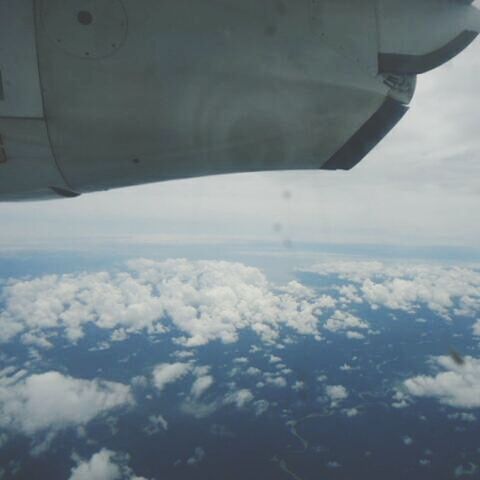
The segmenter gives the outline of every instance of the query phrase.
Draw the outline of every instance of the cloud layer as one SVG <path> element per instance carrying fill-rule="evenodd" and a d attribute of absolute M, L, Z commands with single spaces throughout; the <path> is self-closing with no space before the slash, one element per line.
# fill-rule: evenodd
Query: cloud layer
<path fill-rule="evenodd" d="M 336 276 L 350 285 L 339 287 L 340 303 L 351 304 L 366 302 L 373 308 L 381 307 L 413 313 L 421 307 L 426 307 L 435 313 L 448 318 L 455 316 L 473 317 L 480 312 L 480 270 L 471 267 L 449 266 L 434 264 L 397 264 L 374 261 L 338 261 L 321 263 L 301 270 L 324 277 L 330 275 Z M 337 323 L 334 316 L 331 321 L 331 328 L 337 329 Z M 476 334 L 480 333 L 480 322 L 473 328 Z"/>
<path fill-rule="evenodd" d="M 206 261 L 169 260 L 162 262 L 147 260 L 129 261 L 126 272 L 47 276 L 22 281 L 12 280 L 3 288 L 1 296 L 4 306 L 0 314 L 1 329 L 0 340 L 7 341 L 20 335 L 24 343 L 49 348 L 55 340 L 54 336 L 62 332 L 67 340 L 74 342 L 83 338 L 86 324 L 95 324 L 99 329 L 112 330 L 112 341 L 120 341 L 132 333 L 143 332 L 153 335 L 165 332 L 172 322 L 180 333 L 177 342 L 189 347 L 200 346 L 216 339 L 228 344 L 237 341 L 240 330 L 251 329 L 266 341 L 274 341 L 282 327 L 288 327 L 301 334 L 318 334 L 318 313 L 325 303 L 325 298 L 316 298 L 313 292 L 293 282 L 280 291 L 271 286 L 260 270 L 237 263 Z"/>

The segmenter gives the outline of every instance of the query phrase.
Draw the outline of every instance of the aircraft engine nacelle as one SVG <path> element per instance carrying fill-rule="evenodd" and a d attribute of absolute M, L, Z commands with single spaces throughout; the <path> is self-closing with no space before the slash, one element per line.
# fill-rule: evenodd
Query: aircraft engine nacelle
<path fill-rule="evenodd" d="M 1 0 L 0 5 L 0 201 L 75 196 L 85 192 L 180 178 L 250 171 L 310 169 L 351 169 L 402 119 L 414 94 L 416 75 L 439 66 L 467 47 L 480 31 L 480 11 L 467 0 L 162 0 Z"/>

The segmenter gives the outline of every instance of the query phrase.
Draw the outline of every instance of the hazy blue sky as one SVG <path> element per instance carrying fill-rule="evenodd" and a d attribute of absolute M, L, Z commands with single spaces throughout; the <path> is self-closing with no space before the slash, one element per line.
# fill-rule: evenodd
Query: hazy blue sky
<path fill-rule="evenodd" d="M 458 58 L 432 73 L 420 77 L 417 92 L 410 111 L 396 130 L 361 164 L 350 173 L 322 171 L 250 174 L 178 181 L 87 195 L 75 200 L 61 200 L 42 203 L 0 204 L 0 247 L 27 248 L 40 245 L 71 245 L 72 241 L 83 244 L 102 240 L 131 241 L 209 241 L 288 238 L 294 241 L 341 243 L 374 243 L 420 245 L 478 246 L 480 235 L 477 210 L 480 205 L 479 120 L 478 79 L 480 75 L 480 43 L 478 42 Z"/>

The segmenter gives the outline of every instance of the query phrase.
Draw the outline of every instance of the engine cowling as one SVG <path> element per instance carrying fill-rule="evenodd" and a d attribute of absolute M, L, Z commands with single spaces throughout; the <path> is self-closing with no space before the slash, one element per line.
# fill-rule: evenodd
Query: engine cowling
<path fill-rule="evenodd" d="M 437 0 L 273 0 L 224 0 L 215 2 L 188 0 L 4 0 L 0 5 L 0 200 L 33 199 L 76 196 L 85 192 L 186 177 L 263 170 L 314 169 L 350 169 L 404 116 L 414 92 L 416 75 L 443 63 L 464 49 L 480 31 L 479 11 L 467 1 Z"/>

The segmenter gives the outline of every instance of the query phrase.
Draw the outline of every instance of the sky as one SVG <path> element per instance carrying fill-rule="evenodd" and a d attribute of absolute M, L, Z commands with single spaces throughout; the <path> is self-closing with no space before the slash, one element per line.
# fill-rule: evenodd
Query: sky
<path fill-rule="evenodd" d="M 0 204 L 0 247 L 5 250 L 50 247 L 77 248 L 102 242 L 197 243 L 268 241 L 285 238 L 293 242 L 422 246 L 479 247 L 480 225 L 476 220 L 480 201 L 480 164 L 478 160 L 480 150 L 478 84 L 480 73 L 480 43 L 478 39 L 468 50 L 446 65 L 419 78 L 417 92 L 410 111 L 400 124 L 363 162 L 350 172 L 329 172 L 319 171 L 243 174 L 175 181 L 85 195 L 77 199 L 5 204 Z"/>

